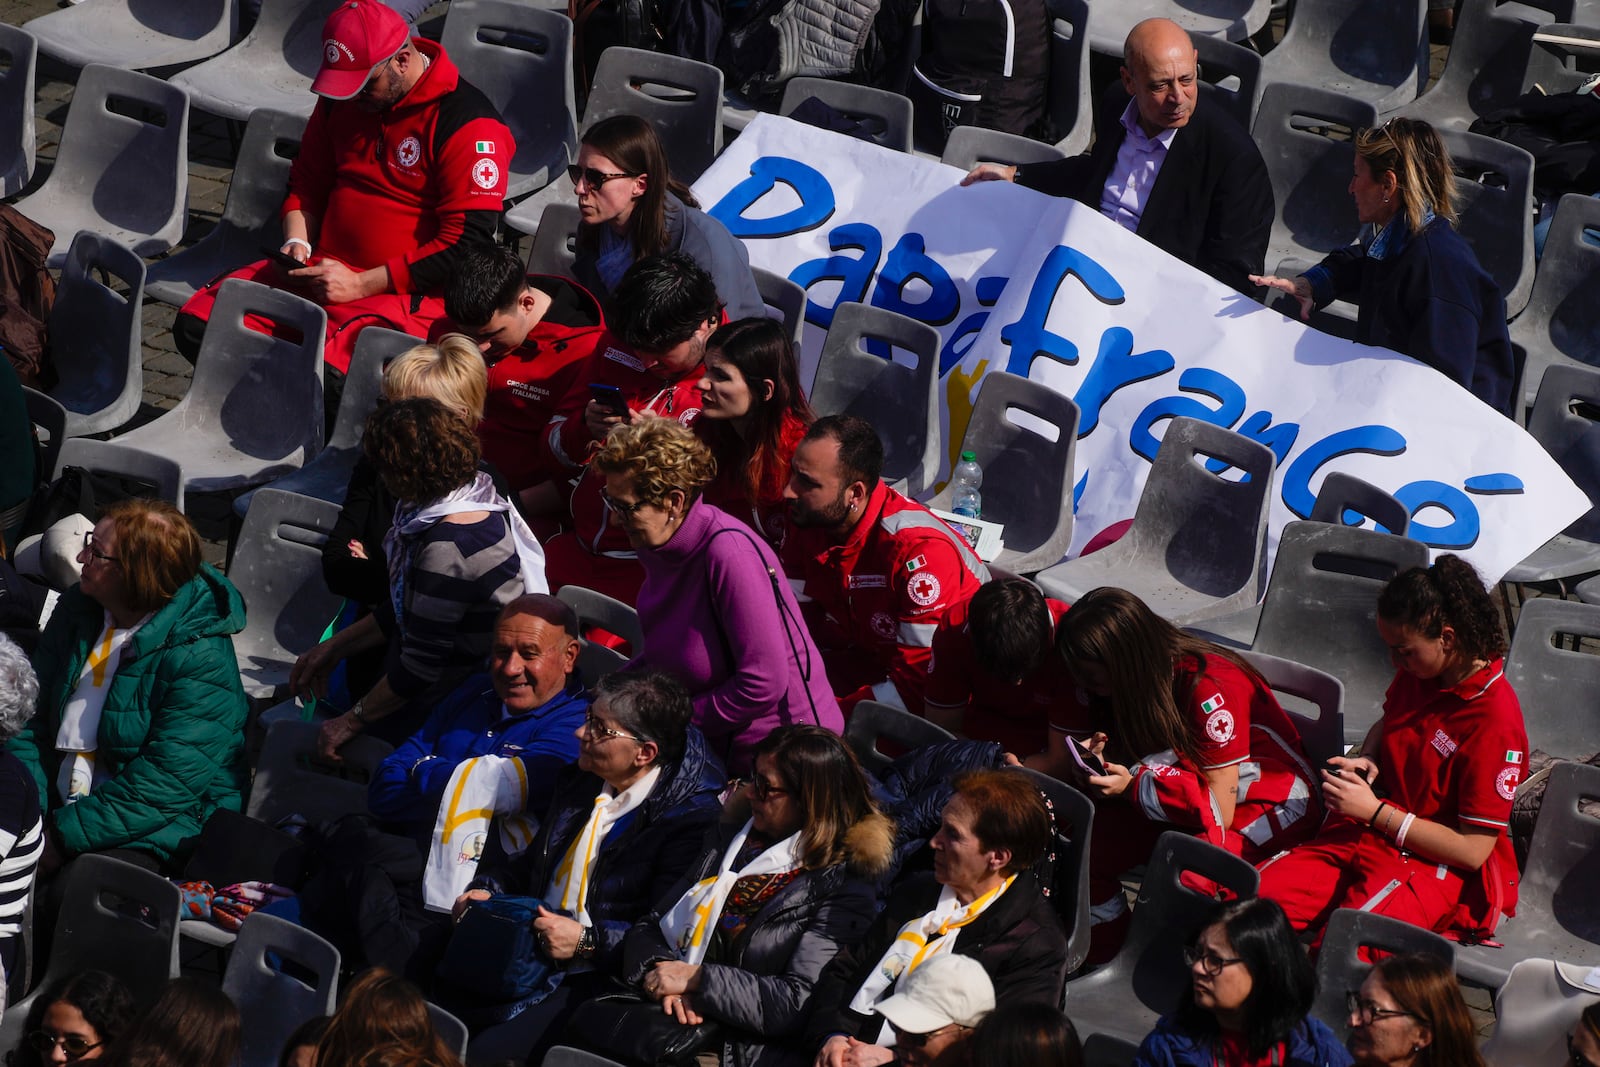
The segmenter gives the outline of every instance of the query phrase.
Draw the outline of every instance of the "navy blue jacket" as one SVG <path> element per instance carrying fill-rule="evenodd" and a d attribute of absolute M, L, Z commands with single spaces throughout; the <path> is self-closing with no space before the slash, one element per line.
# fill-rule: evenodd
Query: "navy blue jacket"
<path fill-rule="evenodd" d="M 1133 1061 L 1133 1067 L 1215 1067 L 1217 1060 L 1212 1035 L 1197 1035 L 1181 1029 L 1173 1016 L 1162 1017 L 1155 1030 L 1146 1037 Z M 1348 1067 L 1353 1061 L 1351 1055 L 1327 1026 L 1318 1020 L 1308 1017 L 1291 1033 L 1279 1063 L 1284 1067 Z"/>
<path fill-rule="evenodd" d="M 540 707 L 509 719 L 502 719 L 503 704 L 484 672 L 469 677 L 440 703 L 421 729 L 383 761 L 369 788 L 368 806 L 373 815 L 388 822 L 406 824 L 424 835 L 433 828 L 444 792 L 457 766 L 468 758 L 486 755 L 521 758 L 528 772 L 528 810 L 540 812 L 549 804 L 556 775 L 577 759 L 579 743 L 576 733 L 589 708 L 590 696 L 576 675 L 571 676 L 566 689 Z"/>

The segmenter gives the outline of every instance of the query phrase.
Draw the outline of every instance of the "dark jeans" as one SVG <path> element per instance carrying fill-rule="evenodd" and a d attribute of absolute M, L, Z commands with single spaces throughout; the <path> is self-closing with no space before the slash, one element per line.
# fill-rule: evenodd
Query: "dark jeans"
<path fill-rule="evenodd" d="M 477 1034 L 469 1044 L 467 1059 L 468 1067 L 489 1067 L 509 1061 L 537 1066 L 551 1047 L 561 1044 L 568 1018 L 581 1003 L 597 995 L 610 985 L 610 979 L 597 973 L 569 974 L 547 997 L 506 1022 L 493 1025 Z"/>

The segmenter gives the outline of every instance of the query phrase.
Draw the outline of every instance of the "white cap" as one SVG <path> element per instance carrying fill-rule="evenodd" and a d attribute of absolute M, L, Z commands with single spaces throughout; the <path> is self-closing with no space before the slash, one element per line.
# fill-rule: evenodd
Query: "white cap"
<path fill-rule="evenodd" d="M 875 1010 L 898 1029 L 907 1033 L 927 1034 L 953 1024 L 971 1028 L 995 1008 L 994 988 L 988 974 L 976 959 L 951 953 L 933 956 L 899 981 L 896 992 L 875 1006 Z"/>

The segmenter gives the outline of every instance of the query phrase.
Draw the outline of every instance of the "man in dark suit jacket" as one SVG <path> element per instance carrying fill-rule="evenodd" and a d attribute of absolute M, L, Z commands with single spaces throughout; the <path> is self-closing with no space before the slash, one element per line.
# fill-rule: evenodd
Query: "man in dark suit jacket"
<path fill-rule="evenodd" d="M 1248 278 L 1261 273 L 1274 215 L 1274 200 L 1265 164 L 1250 134 L 1215 103 L 1199 107 L 1197 54 L 1186 31 L 1168 19 L 1153 18 L 1137 23 L 1125 41 L 1122 86 L 1132 98 L 1118 120 L 1105 124 L 1089 153 L 1072 159 L 1017 167 L 981 163 L 963 181 L 1008 180 L 1049 194 L 1074 198 L 1221 282 L 1254 297 L 1259 291 Z"/>

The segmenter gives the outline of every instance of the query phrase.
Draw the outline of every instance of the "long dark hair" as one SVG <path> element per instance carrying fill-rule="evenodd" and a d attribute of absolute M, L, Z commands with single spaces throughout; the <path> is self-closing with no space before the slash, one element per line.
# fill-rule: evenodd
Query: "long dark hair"
<path fill-rule="evenodd" d="M 1316 973 L 1280 905 L 1264 897 L 1219 903 L 1189 941 L 1192 946 L 1205 930 L 1221 924 L 1235 954 L 1252 977 L 1252 989 L 1244 1005 L 1245 1026 L 1243 1034 L 1252 1057 L 1261 1057 L 1275 1045 L 1286 1040 L 1305 1019 L 1316 997 Z M 1221 1031 L 1214 1015 L 1194 1004 L 1192 984 L 1186 988 L 1177 1013 L 1178 1023 L 1192 1032 L 1214 1036 Z"/>
<path fill-rule="evenodd" d="M 154 1006 L 125 1036 L 117 1041 L 103 1060 L 105 1067 L 231 1067 L 238 1057 L 240 1042 L 240 1019 L 238 1009 L 220 989 L 194 978 L 176 978 L 169 981 Z"/>
<path fill-rule="evenodd" d="M 1000 1004 L 978 1024 L 971 1039 L 969 1062 L 979 1067 L 1083 1067 L 1084 1061 L 1081 1041 L 1071 1021 L 1054 1005 L 1037 1002 Z"/>
<path fill-rule="evenodd" d="M 800 847 L 804 868 L 815 870 L 843 862 L 847 857 L 846 838 L 851 828 L 878 811 L 865 773 L 849 746 L 837 734 L 816 725 L 795 724 L 780 727 L 765 737 L 754 749 L 753 758 L 767 757 L 785 788 L 793 790 L 803 816 Z"/>
<path fill-rule="evenodd" d="M 786 415 L 808 427 L 816 418 L 800 384 L 796 358 L 784 327 L 773 319 L 761 316 L 732 321 L 717 328 L 706 341 L 707 360 L 714 353 L 740 373 L 752 393 L 749 432 L 744 438 L 725 420 L 700 418 L 695 427 L 721 461 L 736 458 L 741 461 L 736 474 L 748 499 L 755 504 L 777 499 L 788 476 L 789 456 L 784 454 L 783 437 Z M 758 392 L 761 381 L 773 382 L 773 396 L 763 400 Z"/>
<path fill-rule="evenodd" d="M 667 153 L 654 127 L 648 120 L 625 113 L 598 121 L 582 135 L 581 142 L 612 161 L 625 174 L 646 176 L 645 191 L 634 203 L 627 225 L 635 260 L 667 253 L 666 195 L 669 191 L 688 207 L 698 207 L 698 203 L 686 185 L 672 178 Z M 597 225 L 580 223 L 577 238 L 580 246 L 591 250 L 598 246 Z"/>
<path fill-rule="evenodd" d="M 320 1067 L 459 1067 L 459 1060 L 435 1031 L 426 1002 L 417 986 L 379 966 L 362 973 L 346 991 L 338 1012 L 334 1015 L 317 1046 L 315 1062 Z"/>
<path fill-rule="evenodd" d="M 1414 1016 L 1419 1025 L 1431 1031 L 1431 1042 L 1419 1050 L 1414 1061 L 1418 1066 L 1484 1067 L 1469 1011 L 1463 999 L 1458 981 L 1450 965 L 1430 955 L 1414 953 L 1384 958 L 1373 969 L 1398 1007 Z"/>
<path fill-rule="evenodd" d="M 135 1007 L 132 994 L 121 980 L 104 971 L 91 970 L 78 973 L 56 984 L 35 999 L 27 1017 L 25 1033 L 30 1034 L 41 1029 L 45 1013 L 55 1003 L 64 1003 L 76 1009 L 107 1048 L 123 1034 L 133 1019 Z M 25 1039 L 7 1058 L 11 1067 L 41 1067 L 44 1058 Z"/>
<path fill-rule="evenodd" d="M 1507 643 L 1494 602 L 1473 567 L 1455 555 L 1442 555 L 1428 568 L 1414 567 L 1398 575 L 1387 584 L 1378 596 L 1377 613 L 1385 622 L 1414 630 L 1428 639 L 1438 639 L 1445 624 L 1454 630 L 1460 652 L 1470 659 L 1493 660 L 1506 654 Z"/>

